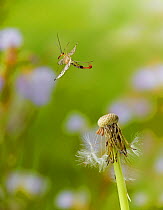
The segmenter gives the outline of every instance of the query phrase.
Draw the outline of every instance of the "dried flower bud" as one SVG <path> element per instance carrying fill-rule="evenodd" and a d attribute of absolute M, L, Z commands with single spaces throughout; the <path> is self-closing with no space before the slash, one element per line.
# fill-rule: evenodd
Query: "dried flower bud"
<path fill-rule="evenodd" d="M 99 128 L 96 132 L 96 134 L 103 136 L 105 136 L 106 146 L 107 156 L 108 154 L 107 162 L 110 163 L 114 163 L 116 160 L 117 162 L 117 153 L 124 154 L 122 155 L 127 156 L 127 151 L 126 147 L 130 145 L 128 143 L 127 141 L 122 134 L 121 130 L 118 125 L 117 123 L 119 119 L 117 115 L 112 113 L 105 115 L 100 118 L 99 118 L 98 122 Z"/>
<path fill-rule="evenodd" d="M 105 115 L 99 118 L 98 122 L 98 126 L 100 127 L 104 127 L 108 125 L 110 125 L 114 123 L 117 123 L 119 119 L 117 115 L 113 113 L 112 113 Z"/>

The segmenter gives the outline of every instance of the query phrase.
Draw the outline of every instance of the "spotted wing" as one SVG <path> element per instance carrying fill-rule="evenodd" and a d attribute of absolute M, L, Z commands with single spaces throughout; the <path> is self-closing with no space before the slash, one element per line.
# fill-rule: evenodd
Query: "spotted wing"
<path fill-rule="evenodd" d="M 77 44 L 76 44 L 72 50 L 68 53 L 69 56 L 73 55 L 75 53 Z"/>
<path fill-rule="evenodd" d="M 64 68 L 61 72 L 54 80 L 54 81 L 62 77 L 69 68 L 71 63 L 70 61 L 68 64 L 66 64 Z"/>

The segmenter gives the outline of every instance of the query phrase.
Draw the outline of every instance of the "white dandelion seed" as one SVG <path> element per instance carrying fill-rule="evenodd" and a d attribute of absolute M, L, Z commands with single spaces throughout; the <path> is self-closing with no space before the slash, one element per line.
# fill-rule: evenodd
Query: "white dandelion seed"
<path fill-rule="evenodd" d="M 89 165 L 91 167 L 98 167 L 99 169 L 99 171 L 103 171 L 107 166 L 107 160 L 108 156 L 105 151 L 105 143 L 104 139 L 97 135 L 92 132 L 88 132 L 83 135 L 83 142 L 84 140 L 83 149 L 79 150 L 77 156 L 79 159 L 79 161 L 85 165 Z"/>

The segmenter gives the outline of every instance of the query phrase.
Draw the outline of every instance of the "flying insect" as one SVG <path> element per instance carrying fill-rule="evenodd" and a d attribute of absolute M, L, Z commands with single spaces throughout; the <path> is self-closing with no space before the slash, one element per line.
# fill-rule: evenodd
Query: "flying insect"
<path fill-rule="evenodd" d="M 75 52 L 76 51 L 77 43 L 72 50 L 68 53 L 63 52 L 61 46 L 58 34 L 57 33 L 57 37 L 59 45 L 59 46 L 61 53 L 58 57 L 58 59 L 60 59 L 58 62 L 58 65 L 65 65 L 63 69 L 60 73 L 54 80 L 54 81 L 62 77 L 65 73 L 70 67 L 72 65 L 77 68 L 82 69 L 91 69 L 92 67 L 92 66 L 90 63 L 89 66 L 85 67 L 79 64 L 78 61 L 74 61 L 71 57 Z M 63 56 L 63 58 L 61 59 L 60 58 Z M 85 63 L 89 63 L 91 62 L 87 62 Z"/>

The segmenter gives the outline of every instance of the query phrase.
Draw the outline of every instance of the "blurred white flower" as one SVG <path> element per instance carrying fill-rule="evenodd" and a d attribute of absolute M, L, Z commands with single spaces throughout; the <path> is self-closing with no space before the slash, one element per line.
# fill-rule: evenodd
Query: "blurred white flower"
<path fill-rule="evenodd" d="M 19 32 L 20 31 L 14 28 L 6 28 L 2 30 L 0 30 L 0 50 L 4 50 L 11 47 L 15 47 L 17 48 L 21 46 L 22 42 L 23 42 L 21 33 Z"/>
<path fill-rule="evenodd" d="M 45 193 L 47 189 L 47 180 L 46 180 L 42 177 L 36 174 L 28 172 L 22 171 L 15 171 L 8 175 L 6 182 L 6 187 L 8 192 L 12 194 L 14 194 L 20 191 L 26 194 L 33 196 L 41 195 Z"/>
<path fill-rule="evenodd" d="M 69 133 L 73 133 L 71 134 L 75 133 L 82 132 L 86 129 L 88 125 L 87 119 L 83 114 L 76 112 L 72 112 L 74 113 L 71 113 L 67 116 L 65 121 L 64 124 L 64 130 Z"/>
<path fill-rule="evenodd" d="M 18 94 L 25 98 L 30 100 L 35 104 L 39 106 L 47 104 L 50 99 L 51 95 L 54 85 L 54 79 L 55 75 L 53 71 L 50 68 L 46 67 L 39 67 L 30 72 L 26 73 L 26 72 L 21 74 L 17 79 L 16 84 L 16 86 Z"/>
<path fill-rule="evenodd" d="M 156 173 L 161 174 L 163 175 L 163 155 L 162 155 L 158 157 L 155 162 L 154 167 Z"/>
<path fill-rule="evenodd" d="M 136 193 L 135 193 L 131 199 L 135 205 L 135 206 L 142 207 L 146 205 L 148 203 L 149 199 L 148 195 L 144 192 L 138 192 Z"/>
<path fill-rule="evenodd" d="M 61 191 L 57 196 L 54 201 L 54 205 L 58 207 L 59 208 L 66 209 L 70 209 L 74 207 L 77 209 L 84 209 L 88 203 L 89 201 L 89 197 L 88 192 L 84 190 L 80 191 L 64 190 L 65 191 Z"/>

